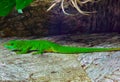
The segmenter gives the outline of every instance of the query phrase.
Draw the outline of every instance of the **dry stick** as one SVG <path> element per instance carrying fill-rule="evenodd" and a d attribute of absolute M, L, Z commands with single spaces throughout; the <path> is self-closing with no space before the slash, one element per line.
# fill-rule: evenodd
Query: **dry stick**
<path fill-rule="evenodd" d="M 77 0 L 70 0 L 72 6 L 75 7 L 76 10 L 80 13 L 84 15 L 89 15 L 91 13 L 96 13 L 96 11 L 91 12 L 83 11 L 82 11 L 78 5 L 79 4 L 81 6 L 86 3 L 90 2 L 94 2 L 91 0 L 87 0 L 83 1 Z M 48 11 L 52 9 L 56 4 L 61 2 L 61 7 L 64 14 L 68 15 L 72 15 L 74 14 L 70 14 L 65 11 L 64 4 L 65 0 L 58 0 L 54 2 L 47 10 Z M 101 1 L 99 0 L 97 1 L 93 1 L 96 2 Z"/>
<path fill-rule="evenodd" d="M 46 10 L 49 11 L 56 5 L 56 4 L 61 2 L 61 0 L 54 0 L 53 4 Z"/>
<path fill-rule="evenodd" d="M 64 8 L 64 0 L 62 0 L 61 3 L 61 7 L 64 14 L 69 15 L 73 15 L 68 13 L 67 13 Z"/>
<path fill-rule="evenodd" d="M 49 11 L 58 3 L 54 3 L 46 10 Z"/>
<path fill-rule="evenodd" d="M 84 15 L 90 15 L 87 13 L 91 13 L 89 12 L 83 11 L 78 7 L 77 0 L 75 0 L 74 5 L 75 3 L 75 8 L 76 8 L 78 12 Z"/>

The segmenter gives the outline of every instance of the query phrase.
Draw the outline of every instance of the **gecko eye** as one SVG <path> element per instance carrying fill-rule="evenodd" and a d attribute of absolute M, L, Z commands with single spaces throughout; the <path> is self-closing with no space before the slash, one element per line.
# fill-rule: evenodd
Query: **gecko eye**
<path fill-rule="evenodd" d="M 10 43 L 9 45 L 14 45 L 14 43 Z"/>
<path fill-rule="evenodd" d="M 13 43 L 7 43 L 4 45 L 13 45 Z"/>

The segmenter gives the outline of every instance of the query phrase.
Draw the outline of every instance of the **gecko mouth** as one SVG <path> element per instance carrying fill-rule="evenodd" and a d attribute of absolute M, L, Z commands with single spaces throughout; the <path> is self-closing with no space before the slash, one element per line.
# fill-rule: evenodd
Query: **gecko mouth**
<path fill-rule="evenodd" d="M 5 48 L 12 50 L 14 50 L 14 47 L 9 45 L 8 47 L 8 45 L 4 45 Z"/>

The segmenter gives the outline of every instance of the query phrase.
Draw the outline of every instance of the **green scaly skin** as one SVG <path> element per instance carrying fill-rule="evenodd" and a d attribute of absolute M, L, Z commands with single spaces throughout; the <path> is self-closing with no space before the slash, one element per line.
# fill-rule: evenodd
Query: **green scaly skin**
<path fill-rule="evenodd" d="M 6 42 L 4 45 L 4 47 L 10 50 L 16 51 L 17 54 L 24 54 L 28 53 L 32 51 L 34 51 L 33 55 L 34 54 L 42 54 L 46 52 L 60 53 L 65 54 L 71 54 L 84 53 L 99 52 L 105 52 L 116 51 L 120 51 L 120 48 L 99 48 L 83 47 L 76 47 L 64 46 L 47 40 L 13 40 Z"/>

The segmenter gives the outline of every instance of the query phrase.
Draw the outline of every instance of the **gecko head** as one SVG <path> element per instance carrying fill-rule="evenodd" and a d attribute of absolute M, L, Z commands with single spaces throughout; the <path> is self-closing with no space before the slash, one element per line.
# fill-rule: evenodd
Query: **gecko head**
<path fill-rule="evenodd" d="M 7 42 L 4 44 L 4 47 L 10 50 L 16 50 L 17 45 L 16 47 L 16 45 L 17 41 L 15 40 L 11 40 Z"/>

